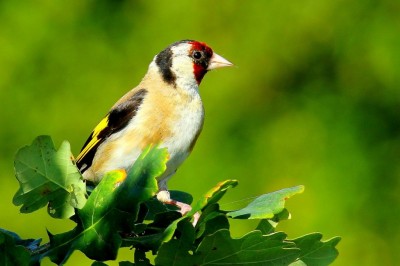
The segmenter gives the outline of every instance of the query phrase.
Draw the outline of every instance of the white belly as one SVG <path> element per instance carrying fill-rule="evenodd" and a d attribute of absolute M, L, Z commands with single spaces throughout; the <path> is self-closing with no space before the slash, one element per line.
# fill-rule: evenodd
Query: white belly
<path fill-rule="evenodd" d="M 188 106 L 180 111 L 181 116 L 180 118 L 172 129 L 172 133 L 171 137 L 165 140 L 161 147 L 167 147 L 170 157 L 169 161 L 167 163 L 167 169 L 165 173 L 159 178 L 160 189 L 166 189 L 166 183 L 169 178 L 174 174 L 177 169 L 189 155 L 201 131 L 203 125 L 204 117 L 204 110 L 200 100 L 199 105 L 200 103 L 200 109 L 197 104 L 193 106 Z"/>

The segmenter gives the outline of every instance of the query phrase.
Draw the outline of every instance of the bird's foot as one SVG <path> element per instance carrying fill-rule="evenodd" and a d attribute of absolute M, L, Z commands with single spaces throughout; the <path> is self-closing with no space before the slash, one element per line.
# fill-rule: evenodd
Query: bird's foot
<path fill-rule="evenodd" d="M 165 204 L 172 205 L 177 207 L 180 209 L 179 211 L 182 215 L 183 216 L 190 212 L 192 209 L 192 207 L 188 204 L 171 199 L 169 191 L 165 190 L 162 190 L 157 193 L 157 199 L 161 202 Z M 200 217 L 200 215 L 197 211 L 193 216 L 193 225 L 194 227 L 197 223 Z"/>

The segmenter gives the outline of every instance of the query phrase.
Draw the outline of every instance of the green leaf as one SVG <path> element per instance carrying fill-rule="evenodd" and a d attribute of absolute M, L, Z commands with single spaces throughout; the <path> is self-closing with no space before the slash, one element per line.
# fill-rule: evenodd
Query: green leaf
<path fill-rule="evenodd" d="M 116 170 L 106 174 L 100 183 L 93 191 L 82 209 L 78 210 L 74 219 L 78 225 L 72 230 L 63 234 L 53 235 L 49 233 L 50 241 L 50 249 L 41 256 L 49 256 L 52 261 L 59 264 L 65 262 L 74 250 L 80 250 L 88 257 L 92 259 L 101 261 L 115 259 L 122 240 L 119 232 L 131 232 L 138 213 L 140 204 L 145 201 L 154 196 L 158 190 L 156 177 L 160 176 L 165 171 L 168 154 L 165 149 L 147 148 L 137 160 L 126 178 L 126 172 Z"/>
<path fill-rule="evenodd" d="M 176 220 L 167 227 L 163 234 L 162 242 L 166 242 L 170 240 L 173 236 L 179 222 L 184 219 L 188 217 L 193 217 L 194 214 L 204 209 L 209 206 L 214 204 L 220 200 L 229 188 L 235 187 L 239 182 L 236 180 L 226 180 L 219 183 L 205 194 L 201 198 L 193 207 L 191 211 L 181 218 Z M 204 219 L 203 217 L 199 219 Z"/>
<path fill-rule="evenodd" d="M 119 265 L 122 266 L 128 266 L 132 265 L 141 266 L 151 266 L 150 260 L 146 257 L 146 255 L 144 251 L 139 249 L 135 249 L 134 258 L 135 263 L 134 264 L 130 262 L 124 262 L 126 263 L 120 262 Z"/>
<path fill-rule="evenodd" d="M 297 187 L 288 188 L 284 189 L 274 192 L 262 195 L 258 197 L 244 208 L 239 210 L 228 212 L 227 215 L 233 218 L 238 219 L 267 219 L 272 218 L 284 210 L 285 200 L 296 194 L 304 192 L 304 186 L 295 186 Z"/>
<path fill-rule="evenodd" d="M 272 228 L 273 228 L 272 232 L 276 230 L 275 229 L 280 221 L 285 220 L 291 219 L 290 218 L 290 214 L 286 208 L 285 207 L 282 211 L 276 214 L 271 218 L 267 219 L 263 219 L 263 221 L 267 221 Z"/>
<path fill-rule="evenodd" d="M 263 235 L 270 234 L 274 232 L 275 232 L 275 228 L 274 224 L 270 223 L 270 220 L 264 219 L 262 219 L 259 223 L 256 229 L 257 230 L 261 231 L 261 232 Z"/>
<path fill-rule="evenodd" d="M 233 187 L 237 186 L 238 182 L 237 180 L 226 180 L 219 183 L 213 188 L 206 193 L 194 206 L 191 212 L 188 213 L 188 215 L 192 215 L 206 207 L 208 205 L 210 205 L 219 201 L 229 188 L 233 188 Z"/>
<path fill-rule="evenodd" d="M 204 195 L 194 206 L 191 211 L 184 216 L 179 218 L 176 217 L 177 213 L 173 212 L 157 213 L 165 220 L 162 226 L 162 230 L 160 230 L 160 224 L 154 223 L 150 224 L 147 230 L 148 232 L 155 227 L 159 229 L 155 229 L 153 234 L 146 234 L 143 236 L 128 237 L 123 239 L 128 243 L 129 243 L 135 247 L 138 247 L 145 250 L 153 250 L 153 252 L 156 252 L 160 245 L 171 240 L 174 235 L 180 221 L 190 218 L 196 213 L 208 206 L 213 204 L 219 200 L 225 193 L 229 188 L 236 186 L 238 182 L 235 180 L 226 180 L 218 184 Z M 151 202 L 153 203 L 146 202 L 150 208 L 154 208 L 159 203 Z M 155 217 L 155 221 L 157 221 L 157 214 Z M 185 196 L 185 198 L 190 198 Z"/>
<path fill-rule="evenodd" d="M 293 240 L 288 240 L 295 243 L 297 247 L 301 249 L 301 252 L 299 256 L 299 260 L 300 260 L 309 266 L 319 266 L 328 265 L 334 261 L 338 255 L 337 249 L 335 248 L 341 239 L 340 237 L 335 237 L 329 240 L 325 241 L 321 241 L 323 235 L 319 233 L 313 233 L 298 238 Z"/>
<path fill-rule="evenodd" d="M 205 238 L 191 256 L 188 249 L 181 245 L 178 240 L 174 240 L 161 246 L 159 254 L 156 259 L 156 265 L 162 265 L 166 266 L 171 265 L 177 266 L 204 265 L 287 265 L 296 260 L 300 252 L 293 243 L 285 241 L 286 235 L 283 233 L 276 233 L 265 236 L 259 231 L 253 231 L 238 239 L 231 238 L 229 230 L 223 229 Z"/>
<path fill-rule="evenodd" d="M 48 251 L 41 256 L 48 256 L 54 262 L 58 264 L 63 264 L 76 249 L 81 250 L 88 257 L 95 260 L 104 260 L 109 257 L 115 258 L 121 240 L 117 230 L 121 227 L 119 219 L 123 219 L 132 220 L 128 213 L 122 212 L 115 208 L 114 197 L 115 199 L 114 191 L 117 181 L 123 176 L 123 172 L 119 171 L 113 171 L 106 174 L 101 182 L 94 190 L 88 199 L 87 203 L 82 209 L 77 211 L 77 215 L 72 218 L 77 222 L 77 226 L 71 231 L 60 234 L 54 235 L 48 232 L 50 240 L 50 247 Z"/>
<path fill-rule="evenodd" d="M 240 265 L 245 265 L 249 264 L 254 265 L 285 265 L 295 260 L 300 252 L 293 244 L 285 241 L 286 235 L 282 232 L 280 232 L 268 235 L 262 235 L 262 233 L 258 231 L 253 231 L 238 239 L 232 239 L 228 230 L 223 229 L 208 237 L 206 237 L 195 252 L 195 258 L 199 265 L 219 265 L 223 264 L 227 265 L 231 264 Z"/>
<path fill-rule="evenodd" d="M 184 220 L 180 222 L 179 221 L 177 231 L 180 232 L 180 236 L 178 239 L 174 239 L 162 245 L 159 250 L 158 255 L 155 260 L 156 265 L 191 265 L 191 259 L 188 252 L 191 248 L 193 244 L 195 237 L 194 229 L 191 223 L 186 220 Z"/>
<path fill-rule="evenodd" d="M 102 262 L 96 261 L 95 261 L 90 265 L 93 266 L 108 266 L 108 265 Z"/>
<path fill-rule="evenodd" d="M 288 264 L 291 266 L 306 266 L 308 265 L 303 262 L 304 261 L 299 260 L 296 260 L 295 262 Z"/>
<path fill-rule="evenodd" d="M 85 185 L 77 168 L 72 161 L 72 155 L 70 149 L 70 145 L 66 140 L 62 143 L 58 151 L 56 150 L 50 136 L 39 136 L 33 141 L 32 145 L 21 148 L 16 155 L 14 164 L 16 177 L 20 183 L 20 187 L 14 197 L 13 202 L 17 206 L 22 205 L 20 211 L 23 213 L 29 213 L 37 210 L 47 205 L 49 214 L 55 218 L 70 218 L 74 213 L 74 208 L 82 208 L 86 202 L 85 193 Z"/>
<path fill-rule="evenodd" d="M 15 244 L 23 246 L 29 250 L 31 251 L 36 250 L 39 246 L 42 240 L 43 239 L 21 239 L 19 235 L 13 232 L 0 228 L 0 232 L 2 232 L 10 236 L 14 239 L 15 243 Z"/>
<path fill-rule="evenodd" d="M 198 222 L 196 226 L 196 243 L 201 242 L 204 236 L 210 235 L 221 229 L 229 229 L 230 226 L 227 218 L 225 214 L 220 212 L 218 204 L 215 203 L 206 207 L 203 211 Z"/>
<path fill-rule="evenodd" d="M 14 233 L 9 234 L 7 230 L 0 230 L 0 265 L 8 266 L 21 265 L 29 265 L 30 261 L 30 254 L 27 248 L 23 246 L 17 244 L 16 242 L 20 240 L 19 236 Z"/>
<path fill-rule="evenodd" d="M 139 266 L 134 263 L 127 261 L 121 261 L 120 263 L 119 261 L 119 266 Z M 149 265 L 151 265 L 150 263 Z"/>
<path fill-rule="evenodd" d="M 187 219 L 187 217 L 182 217 L 180 213 L 175 211 L 168 211 L 170 212 L 161 213 L 157 214 L 154 221 L 146 226 L 143 234 L 124 238 L 124 246 L 130 245 L 136 248 L 147 251 L 150 250 L 156 252 L 161 244 L 170 240 L 174 235 L 175 231 L 178 227 L 178 223 L 184 219 Z"/>

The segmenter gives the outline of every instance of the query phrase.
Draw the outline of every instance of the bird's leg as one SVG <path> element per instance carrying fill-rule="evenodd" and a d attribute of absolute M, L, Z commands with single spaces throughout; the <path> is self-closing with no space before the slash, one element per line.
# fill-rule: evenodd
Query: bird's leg
<path fill-rule="evenodd" d="M 176 206 L 181 210 L 179 211 L 183 216 L 185 215 L 192 210 L 192 207 L 188 204 L 171 199 L 169 191 L 165 190 L 160 190 L 157 194 L 157 199 L 161 202 L 165 204 L 174 205 L 172 206 Z M 194 220 L 193 221 L 193 225 L 194 227 L 197 223 L 199 219 L 200 215 L 197 211 L 193 216 Z"/>

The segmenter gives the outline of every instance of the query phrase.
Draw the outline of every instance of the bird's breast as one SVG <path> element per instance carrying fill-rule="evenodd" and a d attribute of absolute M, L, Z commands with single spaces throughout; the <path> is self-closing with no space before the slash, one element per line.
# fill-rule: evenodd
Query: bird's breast
<path fill-rule="evenodd" d="M 175 118 L 170 125 L 170 131 L 171 133 L 169 137 L 165 139 L 161 146 L 167 147 L 170 155 L 170 158 L 167 164 L 167 170 L 163 177 L 167 177 L 175 172 L 179 166 L 188 156 L 192 150 L 202 129 L 204 118 L 204 109 L 200 97 L 198 99 L 194 99 L 190 102 L 182 103 L 175 108 Z"/>

